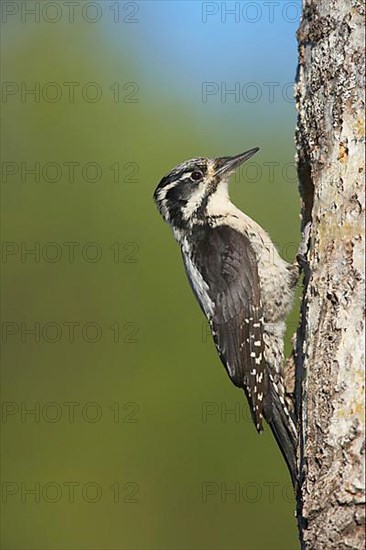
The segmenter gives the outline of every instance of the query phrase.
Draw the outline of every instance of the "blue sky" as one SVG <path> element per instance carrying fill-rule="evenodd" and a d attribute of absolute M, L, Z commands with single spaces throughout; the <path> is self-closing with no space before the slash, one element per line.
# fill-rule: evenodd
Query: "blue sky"
<path fill-rule="evenodd" d="M 296 31 L 298 27 L 301 5 L 300 0 L 284 1 L 264 1 L 257 2 L 144 1 L 139 3 L 139 11 L 133 16 L 139 20 L 138 24 L 108 25 L 108 34 L 123 50 L 128 49 L 144 75 L 156 83 L 157 88 L 172 91 L 183 98 L 195 97 L 203 82 L 208 82 L 225 83 L 228 89 L 233 89 L 236 81 L 240 83 L 241 92 L 246 96 L 245 85 L 249 82 L 256 82 L 261 85 L 263 94 L 269 94 L 269 86 L 262 83 L 280 83 L 275 85 L 275 98 L 279 99 L 286 84 L 294 81 L 297 59 Z M 255 94 L 254 87 L 248 93 Z"/>

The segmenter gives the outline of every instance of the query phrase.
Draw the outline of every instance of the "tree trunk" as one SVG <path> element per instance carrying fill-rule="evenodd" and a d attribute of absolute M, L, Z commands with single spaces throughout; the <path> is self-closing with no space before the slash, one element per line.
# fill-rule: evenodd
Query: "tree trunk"
<path fill-rule="evenodd" d="M 303 15 L 298 35 L 299 45 L 299 62 L 297 92 L 298 121 L 297 140 L 300 187 L 303 204 L 303 225 L 312 220 L 301 322 L 296 344 L 297 400 L 300 425 L 298 508 L 298 520 L 302 547 L 308 549 L 364 549 L 364 452 L 365 421 L 364 416 L 364 242 L 364 102 L 363 87 L 364 65 L 363 48 L 364 41 L 363 0 L 303 0 Z"/>

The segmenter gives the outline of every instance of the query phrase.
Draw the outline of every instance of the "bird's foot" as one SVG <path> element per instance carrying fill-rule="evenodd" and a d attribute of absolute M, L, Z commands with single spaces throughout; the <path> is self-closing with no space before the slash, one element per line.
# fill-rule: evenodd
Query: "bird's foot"
<path fill-rule="evenodd" d="M 304 273 L 308 279 L 310 275 L 310 268 L 309 263 L 307 257 L 309 247 L 310 235 L 312 224 L 310 220 L 306 225 L 302 233 L 302 238 L 298 250 L 296 257 L 297 262 L 299 267 Z"/>

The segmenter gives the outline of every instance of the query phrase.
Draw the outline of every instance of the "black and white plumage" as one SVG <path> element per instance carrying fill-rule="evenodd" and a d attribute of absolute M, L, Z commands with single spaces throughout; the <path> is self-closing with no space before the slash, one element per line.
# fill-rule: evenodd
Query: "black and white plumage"
<path fill-rule="evenodd" d="M 216 347 L 233 383 L 237 386 L 245 389 L 249 400 L 254 422 L 258 430 L 262 430 L 263 398 L 265 392 L 263 326 L 263 314 L 259 289 L 258 273 L 255 267 L 255 256 L 248 239 L 242 237 L 237 231 L 226 225 L 221 225 L 213 228 L 197 225 L 192 232 L 192 244 L 190 248 L 185 244 L 182 249 L 184 264 L 192 288 L 210 324 Z"/>
<path fill-rule="evenodd" d="M 155 191 L 154 198 L 162 216 L 171 226 L 182 253 L 185 269 L 192 289 L 210 325 L 214 341 L 221 359 L 233 383 L 243 389 L 248 399 L 253 420 L 258 431 L 263 430 L 263 417 L 269 423 L 289 467 L 293 482 L 296 477 L 296 430 L 293 419 L 286 405 L 282 373 L 285 320 L 291 306 L 299 269 L 282 260 L 266 232 L 255 222 L 231 203 L 228 193 L 228 178 L 235 168 L 252 156 L 259 149 L 255 148 L 235 157 L 221 157 L 216 159 L 198 158 L 180 164 L 162 179 Z"/>

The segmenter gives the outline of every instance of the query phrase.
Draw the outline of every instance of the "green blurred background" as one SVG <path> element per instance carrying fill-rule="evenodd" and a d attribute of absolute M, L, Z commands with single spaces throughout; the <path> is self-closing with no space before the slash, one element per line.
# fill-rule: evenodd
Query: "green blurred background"
<path fill-rule="evenodd" d="M 299 200 L 295 173 L 293 137 L 296 119 L 292 90 L 296 67 L 296 30 L 300 14 L 299 2 L 75 2 L 10 2 L 2 2 L 2 260 L 3 282 L 2 311 L 2 549 L 180 549 L 287 549 L 298 548 L 293 500 L 288 473 L 269 431 L 257 437 L 242 393 L 231 384 L 207 334 L 206 325 L 185 278 L 180 255 L 169 229 L 161 220 L 151 198 L 159 179 L 174 165 L 191 157 L 235 154 L 258 145 L 261 153 L 231 183 L 232 200 L 266 228 L 286 258 L 292 259 L 299 234 Z M 296 320 L 296 310 L 291 316 L 287 352 Z"/>

